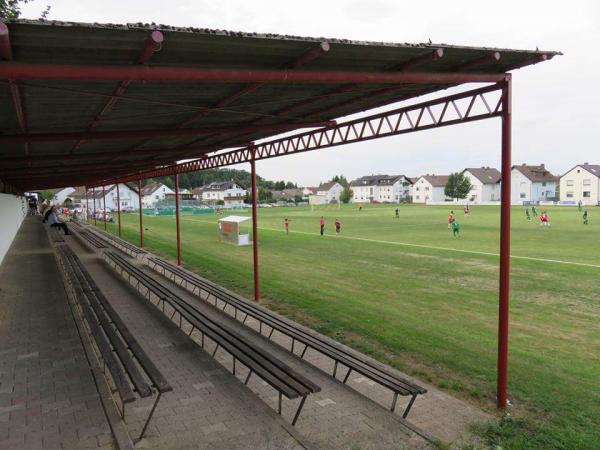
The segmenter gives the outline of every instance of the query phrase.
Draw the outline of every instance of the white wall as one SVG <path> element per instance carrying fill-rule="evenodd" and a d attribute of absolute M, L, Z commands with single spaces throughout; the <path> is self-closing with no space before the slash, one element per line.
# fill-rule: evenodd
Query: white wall
<path fill-rule="evenodd" d="M 27 206 L 26 199 L 23 197 L 0 193 L 0 216 L 2 219 L 2 227 L 0 230 L 0 263 L 1 263 L 17 232 L 23 220 L 27 213 Z"/>

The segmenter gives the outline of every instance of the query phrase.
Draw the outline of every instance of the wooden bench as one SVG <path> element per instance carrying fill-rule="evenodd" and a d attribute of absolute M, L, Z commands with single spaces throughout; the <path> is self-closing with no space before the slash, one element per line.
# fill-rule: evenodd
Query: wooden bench
<path fill-rule="evenodd" d="M 121 413 L 125 421 L 125 406 L 139 398 L 147 398 L 158 393 L 137 441 L 142 439 L 162 395 L 172 390 L 172 388 L 129 330 L 118 314 L 103 294 L 73 251 L 67 246 L 57 246 L 56 249 L 60 265 L 78 306 L 87 325 L 104 363 L 109 373 L 122 404 Z"/>
<path fill-rule="evenodd" d="M 77 231 L 78 236 L 81 237 L 85 244 L 93 249 L 100 250 L 108 248 L 108 245 L 104 241 L 97 237 L 92 233 L 88 231 Z"/>
<path fill-rule="evenodd" d="M 212 308 L 208 311 L 202 310 L 183 299 L 121 255 L 109 250 L 104 253 L 104 258 L 142 292 L 142 285 L 149 301 L 152 301 L 152 295 L 156 298 L 156 306 L 159 307 L 161 302 L 164 313 L 166 303 L 172 308 L 171 319 L 178 313 L 180 329 L 184 319 L 191 327 L 190 336 L 197 329 L 202 335 L 202 347 L 204 347 L 204 336 L 209 337 L 216 345 L 213 353 L 213 357 L 220 346 L 224 349 L 233 357 L 233 374 L 235 375 L 237 360 L 247 367 L 249 372 L 244 382 L 246 385 L 253 372 L 279 392 L 278 412 L 281 416 L 282 395 L 289 399 L 302 398 L 291 423 L 295 425 L 308 395 L 321 391 L 321 388 L 262 348 L 254 346 L 249 342 L 225 321 L 221 312 Z"/>
<path fill-rule="evenodd" d="M 94 234 L 102 239 L 109 244 L 118 249 L 121 250 L 135 258 L 141 255 L 145 255 L 148 253 L 146 251 L 116 236 L 95 227 L 94 228 L 90 227 L 90 230 L 94 232 Z"/>
<path fill-rule="evenodd" d="M 238 311 L 241 312 L 239 319 L 243 316 L 243 324 L 249 316 L 253 318 L 259 322 L 259 333 L 263 335 L 263 324 L 271 328 L 267 338 L 271 338 L 275 330 L 291 338 L 291 351 L 294 352 L 296 341 L 305 345 L 299 357 L 303 358 L 308 348 L 315 350 L 333 359 L 334 363 L 333 376 L 336 377 L 339 363 L 346 367 L 347 371 L 343 379 L 343 384 L 347 382 L 351 372 L 355 371 L 389 389 L 394 393 L 390 410 L 395 411 L 398 395 L 410 396 L 409 402 L 402 415 L 403 419 L 407 417 L 418 395 L 426 393 L 426 389 L 406 379 L 385 365 L 334 340 L 321 335 L 307 328 L 293 322 L 265 308 L 192 273 L 159 258 L 149 257 L 145 260 L 149 266 L 197 295 L 204 300 L 209 301 L 214 300 L 214 306 L 218 308 L 218 301 L 222 302 L 222 311 L 229 305 L 234 311 L 234 317 L 238 320 Z"/>
<path fill-rule="evenodd" d="M 48 232 L 50 239 L 53 243 L 63 243 L 65 242 L 64 235 L 60 232 L 58 228 L 48 226 Z"/>

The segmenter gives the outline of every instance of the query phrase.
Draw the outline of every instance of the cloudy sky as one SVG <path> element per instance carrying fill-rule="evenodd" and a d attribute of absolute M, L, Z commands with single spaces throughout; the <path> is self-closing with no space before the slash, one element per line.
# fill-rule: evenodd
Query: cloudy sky
<path fill-rule="evenodd" d="M 24 17 L 37 18 L 46 3 L 53 5 L 49 19 L 91 22 L 153 22 L 174 25 L 362 40 L 398 42 L 426 42 L 525 49 L 560 50 L 565 55 L 514 73 L 513 132 L 513 159 L 515 163 L 546 164 L 555 174 L 561 174 L 575 164 L 585 162 L 600 163 L 600 146 L 597 136 L 600 129 L 600 91 L 598 84 L 600 69 L 600 2 L 596 0 L 545 0 L 489 2 L 460 0 L 411 2 L 398 0 L 339 1 L 307 0 L 284 1 L 198 0 L 104 0 L 100 1 L 66 0 L 38 0 L 22 8 Z M 479 122 L 260 162 L 258 166 L 259 174 L 271 179 L 287 179 L 310 185 L 329 179 L 332 175 L 341 173 L 351 178 L 373 173 L 404 174 L 412 176 L 428 173 L 440 174 L 485 165 L 499 167 L 500 143 L 500 120 L 494 119 Z"/>

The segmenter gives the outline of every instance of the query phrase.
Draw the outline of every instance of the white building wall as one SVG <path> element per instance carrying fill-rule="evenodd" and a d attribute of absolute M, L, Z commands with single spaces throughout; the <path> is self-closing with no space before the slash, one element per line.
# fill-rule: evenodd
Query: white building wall
<path fill-rule="evenodd" d="M 25 197 L 0 193 L 0 216 L 2 219 L 2 230 L 0 233 L 0 263 L 2 262 L 9 248 L 27 213 L 27 203 Z"/>
<path fill-rule="evenodd" d="M 326 199 L 327 203 L 336 202 L 338 202 L 343 191 L 343 187 L 340 183 L 336 183 L 327 191 L 317 191 L 317 195 L 320 196 L 324 196 Z"/>
<path fill-rule="evenodd" d="M 560 202 L 577 204 L 580 200 L 585 205 L 597 205 L 600 198 L 600 183 L 598 177 L 579 166 L 564 174 L 560 179 Z"/>
<path fill-rule="evenodd" d="M 488 202 L 499 201 L 501 196 L 501 188 L 500 190 L 501 183 L 495 183 L 493 184 L 483 184 L 482 193 L 482 202 Z"/>
<path fill-rule="evenodd" d="M 513 169 L 511 172 L 511 203 L 514 205 L 521 205 L 525 202 L 532 201 L 532 182 L 517 169 Z"/>
<path fill-rule="evenodd" d="M 68 187 L 64 188 L 55 194 L 55 199 L 51 202 L 56 205 L 62 205 L 68 196 L 76 190 L 74 187 Z"/>

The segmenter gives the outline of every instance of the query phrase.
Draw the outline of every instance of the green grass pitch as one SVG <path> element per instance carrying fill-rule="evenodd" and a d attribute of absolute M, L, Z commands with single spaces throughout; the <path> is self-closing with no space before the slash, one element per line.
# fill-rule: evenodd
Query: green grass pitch
<path fill-rule="evenodd" d="M 453 206 L 400 205 L 400 219 L 394 218 L 395 205 L 366 205 L 362 212 L 354 205 L 318 207 L 259 209 L 261 290 L 270 307 L 416 376 L 474 402 L 493 408 L 496 370 L 498 292 L 499 207 L 472 206 L 470 217 L 463 216 L 462 207 L 453 208 L 462 230 L 456 239 L 447 227 L 447 216 Z M 507 448 L 599 448 L 600 439 L 600 209 L 590 207 L 590 224 L 585 226 L 577 208 L 547 207 L 552 227 L 542 229 L 537 218 L 527 223 L 524 207 L 514 207 L 512 225 L 512 281 L 509 370 L 509 397 L 513 404 L 511 414 L 525 418 L 525 425 L 514 425 L 489 438 Z M 252 247 L 237 247 L 219 242 L 215 215 L 183 215 L 181 221 L 184 262 L 187 268 L 252 298 Z M 146 247 L 171 258 L 175 255 L 175 218 L 144 216 Z M 138 215 L 123 214 L 123 237 L 138 244 Z M 338 216 L 343 223 L 341 235 L 336 238 L 333 222 Z M 326 218 L 326 236 L 319 236 L 319 216 Z M 283 217 L 290 218 L 290 235 L 284 234 Z"/>

